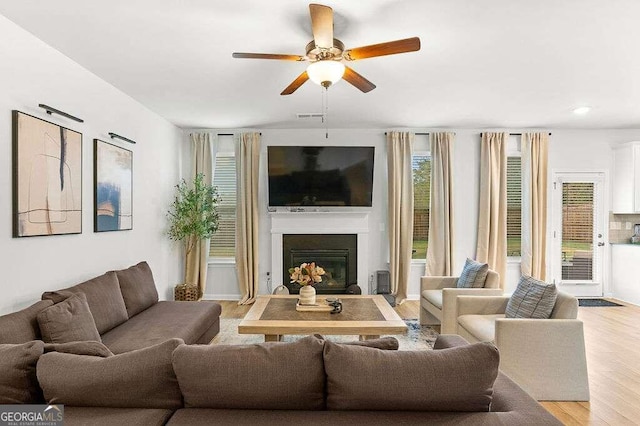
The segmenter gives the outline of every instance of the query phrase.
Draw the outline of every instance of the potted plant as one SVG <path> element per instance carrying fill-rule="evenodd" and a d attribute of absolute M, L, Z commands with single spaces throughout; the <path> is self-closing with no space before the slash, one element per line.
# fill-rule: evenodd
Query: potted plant
<path fill-rule="evenodd" d="M 192 185 L 188 185 L 184 179 L 177 185 L 175 198 L 168 212 L 169 226 L 168 235 L 170 239 L 184 244 L 185 254 L 185 273 L 184 282 L 175 288 L 175 300 L 197 300 L 201 297 L 197 283 L 187 281 L 187 272 L 186 263 L 189 255 L 203 240 L 211 238 L 218 228 L 219 217 L 217 208 L 219 200 L 219 196 L 215 187 L 204 182 L 204 175 L 200 173 L 195 176 Z"/>

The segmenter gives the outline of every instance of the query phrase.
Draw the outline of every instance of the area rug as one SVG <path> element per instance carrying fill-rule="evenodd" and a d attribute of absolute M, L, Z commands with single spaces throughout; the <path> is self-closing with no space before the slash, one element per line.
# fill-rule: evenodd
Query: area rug
<path fill-rule="evenodd" d="M 619 307 L 623 306 L 623 305 L 603 299 L 579 299 L 579 306 L 582 307 Z"/>
<path fill-rule="evenodd" d="M 399 340 L 399 350 L 431 350 L 439 333 L 428 327 L 422 327 L 417 319 L 408 319 L 404 320 L 408 328 L 406 335 L 391 335 Z M 211 344 L 231 345 L 260 343 L 264 342 L 264 335 L 238 334 L 237 330 L 241 319 L 226 319 L 224 318 L 220 320 L 220 333 L 213 340 Z M 323 336 L 328 340 L 336 342 L 345 342 L 358 340 L 358 336 L 354 335 L 327 335 Z M 285 335 L 284 341 L 289 342 L 304 337 L 301 335 Z"/>

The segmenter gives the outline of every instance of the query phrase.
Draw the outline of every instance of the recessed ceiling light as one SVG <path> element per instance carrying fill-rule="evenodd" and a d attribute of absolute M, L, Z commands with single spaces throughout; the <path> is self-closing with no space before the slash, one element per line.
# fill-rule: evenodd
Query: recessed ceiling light
<path fill-rule="evenodd" d="M 579 115 L 583 115 L 587 113 L 591 110 L 591 107 L 587 106 L 581 106 L 583 107 L 578 107 L 574 109 L 573 108 L 573 113 Z"/>

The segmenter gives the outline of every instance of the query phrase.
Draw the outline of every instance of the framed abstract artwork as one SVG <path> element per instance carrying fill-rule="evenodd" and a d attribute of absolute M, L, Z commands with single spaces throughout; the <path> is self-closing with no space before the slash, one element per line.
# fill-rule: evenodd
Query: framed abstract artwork
<path fill-rule="evenodd" d="M 132 210 L 133 204 L 132 188 L 133 184 L 133 152 L 126 149 L 94 138 L 94 232 L 132 230 L 133 216 Z"/>
<path fill-rule="evenodd" d="M 75 131 L 21 112 L 13 110 L 13 237 L 22 237 L 69 234 L 77 234 L 82 232 L 82 134 Z"/>

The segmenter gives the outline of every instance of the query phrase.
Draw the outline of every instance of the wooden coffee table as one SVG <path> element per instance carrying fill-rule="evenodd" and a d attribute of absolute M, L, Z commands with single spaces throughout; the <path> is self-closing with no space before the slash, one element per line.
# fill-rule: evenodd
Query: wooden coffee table
<path fill-rule="evenodd" d="M 326 312 L 300 312 L 296 310 L 297 295 L 267 295 L 257 297 L 256 301 L 239 325 L 238 334 L 264 334 L 266 341 L 280 341 L 283 335 L 292 334 L 310 334 L 317 333 L 329 335 L 359 335 L 361 340 L 375 338 L 383 334 L 404 334 L 408 328 L 405 323 L 383 297 L 379 295 L 337 295 L 344 305 L 341 313 L 333 314 Z M 333 297 L 331 295 L 324 295 L 317 298 Z"/>

